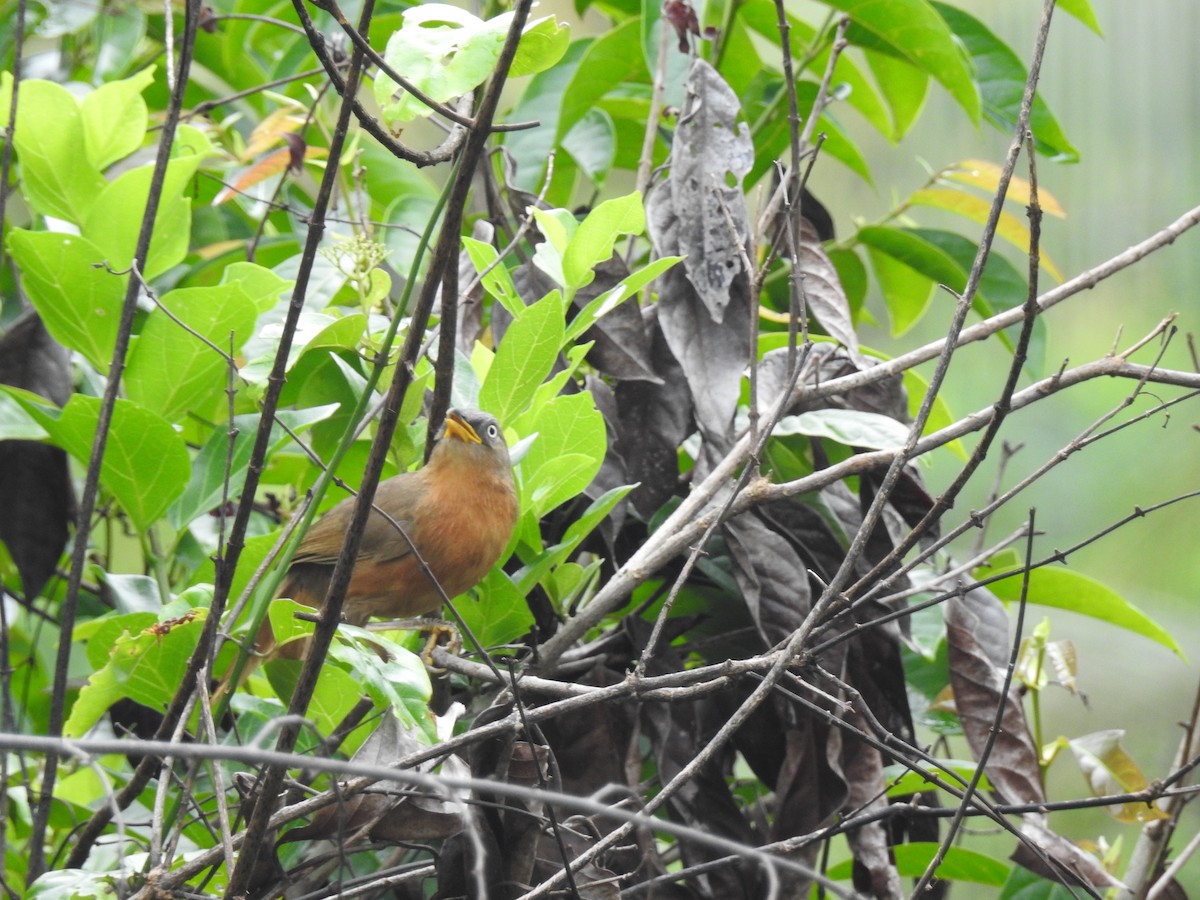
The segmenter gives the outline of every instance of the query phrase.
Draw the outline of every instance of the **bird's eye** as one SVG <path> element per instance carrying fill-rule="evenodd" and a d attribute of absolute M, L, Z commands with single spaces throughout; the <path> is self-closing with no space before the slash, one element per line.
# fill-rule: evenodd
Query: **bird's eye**
<path fill-rule="evenodd" d="M 498 427 L 494 424 L 490 424 L 487 429 L 487 435 L 490 440 L 493 440 L 497 438 L 499 434 Z"/>

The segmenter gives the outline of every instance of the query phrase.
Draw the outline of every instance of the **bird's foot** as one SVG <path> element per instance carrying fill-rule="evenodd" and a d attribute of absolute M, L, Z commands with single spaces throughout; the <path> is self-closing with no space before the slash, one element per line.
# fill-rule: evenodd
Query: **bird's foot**
<path fill-rule="evenodd" d="M 438 673 L 442 671 L 434 665 L 432 658 L 433 650 L 444 643 L 448 652 L 456 654 L 460 652 L 463 644 L 461 636 L 456 626 L 446 620 L 422 618 L 409 618 L 366 624 L 366 629 L 373 631 L 410 630 L 428 633 L 429 637 L 424 648 L 419 655 L 426 667 Z"/>

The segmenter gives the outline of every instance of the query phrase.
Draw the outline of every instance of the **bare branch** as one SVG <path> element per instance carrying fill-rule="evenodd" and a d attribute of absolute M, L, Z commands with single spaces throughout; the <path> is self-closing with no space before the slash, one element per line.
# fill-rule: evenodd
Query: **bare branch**
<path fill-rule="evenodd" d="M 74 627 L 83 571 L 86 566 L 92 520 L 98 495 L 100 472 L 130 342 L 141 282 L 131 277 L 127 282 L 116 339 L 78 510 L 67 590 L 60 609 L 59 623 L 64 635 L 70 635 Z M 197 0 L 187 0 L 183 40 L 180 50 L 178 71 L 171 74 L 175 79 L 157 152 L 144 212 L 133 256 L 133 266 L 140 271 L 144 267 L 158 210 L 173 142 L 182 113 L 183 94 L 188 82 L 200 8 Z M 57 770 L 57 756 L 52 753 L 47 757 L 40 798 L 33 817 L 28 882 L 32 883 L 45 869 L 44 839 L 52 802 Z M 58 645 L 55 678 L 50 706 L 49 734 L 62 734 L 69 662 L 72 642 L 64 639 Z M 98 827 L 92 834 L 86 828 L 76 852 L 89 836 L 93 840 L 99 833 Z M 96 813 L 93 822 L 108 810 L 107 806 Z"/>

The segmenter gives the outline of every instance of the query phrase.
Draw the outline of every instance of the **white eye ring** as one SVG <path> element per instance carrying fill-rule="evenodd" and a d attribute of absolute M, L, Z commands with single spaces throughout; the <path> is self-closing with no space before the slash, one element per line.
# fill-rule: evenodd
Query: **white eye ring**
<path fill-rule="evenodd" d="M 499 432 L 497 426 L 494 424 L 490 424 L 487 429 L 487 434 L 489 439 L 494 439 L 498 437 Z"/>

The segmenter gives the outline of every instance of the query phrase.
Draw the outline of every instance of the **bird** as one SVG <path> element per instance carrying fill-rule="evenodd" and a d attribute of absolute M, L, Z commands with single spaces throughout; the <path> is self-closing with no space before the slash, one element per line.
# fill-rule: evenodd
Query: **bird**
<path fill-rule="evenodd" d="M 379 484 L 343 605 L 344 620 L 360 626 L 372 617 L 407 618 L 420 616 L 440 608 L 443 594 L 451 598 L 473 588 L 499 559 L 510 539 L 519 514 L 519 501 L 508 448 L 497 418 L 478 410 L 450 409 L 428 461 L 422 468 L 394 476 Z M 304 536 L 275 595 L 315 609 L 322 604 L 353 513 L 354 498 L 346 498 L 323 515 Z M 269 618 L 264 620 L 254 643 L 257 655 L 289 659 L 302 659 L 309 641 L 289 641 L 277 648 Z M 442 592 L 423 570 L 417 556 L 428 565 Z"/>

